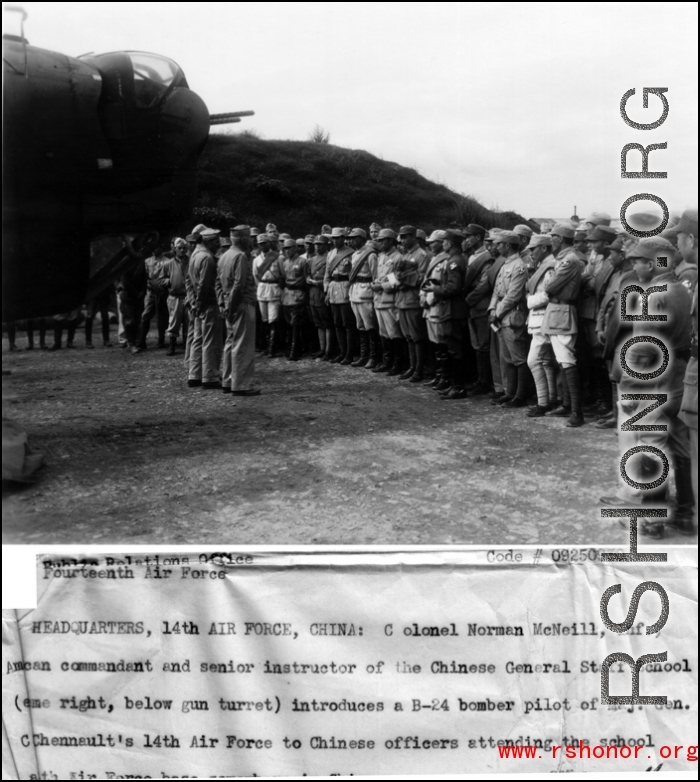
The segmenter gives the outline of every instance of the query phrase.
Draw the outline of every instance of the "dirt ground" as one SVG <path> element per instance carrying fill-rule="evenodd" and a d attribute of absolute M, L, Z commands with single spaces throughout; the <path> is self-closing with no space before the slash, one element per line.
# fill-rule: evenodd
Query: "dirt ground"
<path fill-rule="evenodd" d="M 3 488 L 4 543 L 115 544 L 557 544 L 626 543 L 627 533 L 613 520 L 600 519 L 598 496 L 615 492 L 616 434 L 587 425 L 574 431 L 564 427 L 562 419 L 528 419 L 522 410 L 501 410 L 482 396 L 447 403 L 428 388 L 358 369 L 320 362 L 259 358 L 256 371 L 263 395 L 251 398 L 232 397 L 217 391 L 187 388 L 181 347 L 175 358 L 153 348 L 136 357 L 118 347 L 86 350 L 79 331 L 76 350 L 24 352 L 25 338 L 18 336 L 18 351 L 10 353 L 3 342 L 5 414 L 26 428 L 32 449 L 44 454 L 46 462 L 33 486 Z M 688 539 L 670 535 L 667 542 L 686 543 Z"/>

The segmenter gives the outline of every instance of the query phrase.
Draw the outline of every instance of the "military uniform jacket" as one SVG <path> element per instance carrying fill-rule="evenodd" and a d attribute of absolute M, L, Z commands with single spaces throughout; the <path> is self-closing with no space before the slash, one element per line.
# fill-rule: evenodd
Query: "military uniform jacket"
<path fill-rule="evenodd" d="M 617 285 L 617 292 L 614 299 L 609 306 L 605 331 L 605 341 L 603 355 L 604 359 L 613 361 L 613 368 L 611 374 L 611 380 L 619 381 L 622 371 L 619 361 L 619 351 L 616 351 L 616 346 L 621 345 L 632 336 L 632 322 L 623 322 L 620 316 L 619 295 L 622 290 L 631 285 L 639 285 L 639 281 L 635 273 L 631 270 L 623 270 L 620 275 Z M 632 310 L 632 298 L 631 295 L 628 299 L 628 309 Z"/>
<path fill-rule="evenodd" d="M 339 249 L 335 248 L 328 253 L 324 282 L 324 289 L 328 303 L 337 304 L 349 303 L 350 273 L 352 266 L 352 258 L 354 251 L 347 246 Z"/>
<path fill-rule="evenodd" d="M 504 259 L 504 263 L 497 276 L 488 310 L 493 311 L 504 327 L 518 328 L 525 325 L 527 314 L 525 295 L 526 285 L 528 280 L 527 269 L 519 254 L 516 253 Z"/>
<path fill-rule="evenodd" d="M 145 266 L 148 279 L 148 288 L 157 293 L 162 293 L 166 292 L 165 278 L 166 276 L 164 268 L 167 260 L 162 254 L 161 256 L 152 256 L 146 259 Z"/>
<path fill-rule="evenodd" d="M 320 307 L 325 304 L 325 295 L 323 287 L 328 255 L 325 253 L 316 255 L 307 263 L 307 281 L 309 293 L 309 305 Z M 308 283 L 308 279 L 312 280 L 313 284 Z"/>
<path fill-rule="evenodd" d="M 432 291 L 433 299 L 428 295 L 428 320 L 435 322 L 442 322 L 448 320 L 467 320 L 467 306 L 463 297 L 464 281 L 466 273 L 466 261 L 458 250 L 451 254 L 442 253 L 432 260 L 426 275 L 426 281 L 433 281 L 438 287 Z"/>
<path fill-rule="evenodd" d="M 282 297 L 282 286 L 284 279 L 284 271 L 280 257 L 278 252 L 271 250 L 264 255 L 262 253 L 253 261 L 253 271 L 255 280 L 257 283 L 257 299 L 260 301 L 270 302 L 281 301 Z"/>
<path fill-rule="evenodd" d="M 697 285 L 698 275 L 698 271 L 697 267 L 683 260 L 672 270 L 678 279 L 691 293 L 695 291 Z"/>
<path fill-rule="evenodd" d="M 595 279 L 602 266 L 604 260 L 604 256 L 595 256 L 596 260 L 595 264 L 591 263 L 588 256 L 578 250 L 574 249 L 574 253 L 579 260 L 583 270 L 580 290 L 577 308 L 579 318 L 586 320 L 595 320 L 597 316 L 597 303 L 595 287 Z"/>
<path fill-rule="evenodd" d="M 492 293 L 492 284 L 489 278 L 489 272 L 494 263 L 495 259 L 485 248 L 481 248 L 470 258 L 465 279 L 466 302 L 469 308 L 469 318 L 474 319 L 486 316 Z"/>
<path fill-rule="evenodd" d="M 622 378 L 620 388 L 633 389 L 649 393 L 656 391 L 666 393 L 671 397 L 681 396 L 683 392 L 683 382 L 691 345 L 691 295 L 685 287 L 670 270 L 648 282 L 645 287 L 667 286 L 665 291 L 651 293 L 648 298 L 648 311 L 650 315 L 665 314 L 668 320 L 653 323 L 633 322 L 633 336 L 641 336 L 652 334 L 662 341 L 669 353 L 669 361 L 667 369 L 655 379 L 640 380 L 630 377 L 626 372 Z M 645 373 L 658 365 L 659 350 L 644 340 L 629 347 L 625 357 L 628 365 L 633 371 Z M 630 315 L 634 310 L 628 305 L 627 310 Z M 618 351 L 623 345 L 617 344 Z M 635 312 L 641 311 L 638 305 Z"/>
<path fill-rule="evenodd" d="M 567 247 L 561 250 L 557 256 L 552 275 L 548 279 L 545 289 L 550 299 L 546 309 L 541 331 L 544 334 L 572 335 L 578 333 L 577 314 L 577 301 L 581 287 L 583 271 L 582 265 L 573 249 Z"/>
<path fill-rule="evenodd" d="M 189 258 L 185 255 L 181 260 L 176 257 L 168 260 L 164 265 L 164 279 L 169 283 L 169 295 L 180 298 L 184 298 L 186 294 L 186 286 L 185 282 L 188 272 Z"/>
<path fill-rule="evenodd" d="M 698 296 L 696 288 L 693 294 L 691 313 L 692 334 L 691 341 L 691 356 L 687 365 L 684 381 L 684 392 L 679 417 L 691 428 L 698 430 Z"/>
<path fill-rule="evenodd" d="M 210 307 L 217 304 L 216 293 L 217 262 L 213 255 L 204 246 L 196 246 L 191 258 L 188 269 L 188 275 L 192 288 L 192 305 L 194 309 L 201 313 Z"/>
<path fill-rule="evenodd" d="M 620 269 L 613 269 L 605 287 L 601 292 L 601 296 L 596 318 L 596 332 L 605 334 L 611 313 L 611 309 L 618 301 L 620 289 L 620 282 L 623 276 L 628 273 Z"/>
<path fill-rule="evenodd" d="M 399 282 L 399 286 L 395 298 L 395 306 L 399 309 L 421 309 L 420 294 L 420 288 L 429 264 L 427 254 L 418 244 L 409 251 L 401 256 L 401 260 L 397 263 L 394 272 Z"/>
<path fill-rule="evenodd" d="M 395 308 L 395 301 L 397 286 L 387 279 L 389 274 L 395 274 L 397 266 L 401 260 L 401 254 L 395 247 L 388 253 L 380 253 L 378 257 L 376 282 L 382 285 L 382 291 L 374 291 L 374 303 L 375 309 L 388 309 Z"/>
<path fill-rule="evenodd" d="M 527 322 L 529 333 L 540 333 L 549 297 L 545 290 L 545 286 L 552 274 L 555 264 L 555 258 L 551 254 L 542 260 L 534 273 L 527 282 L 527 296 L 526 301 L 529 312 Z"/>
<path fill-rule="evenodd" d="M 221 295 L 219 303 L 222 310 L 227 313 L 229 320 L 234 315 L 241 304 L 254 304 L 256 300 L 256 286 L 253 276 L 252 259 L 241 249 L 237 247 L 231 247 L 220 257 L 218 265 L 218 278 Z"/>
<path fill-rule="evenodd" d="M 352 266 L 350 274 L 350 301 L 356 303 L 373 302 L 372 282 L 376 279 L 378 264 L 377 254 L 373 246 L 368 243 L 352 254 Z"/>
<path fill-rule="evenodd" d="M 285 286 L 282 301 L 283 305 L 290 306 L 305 304 L 308 300 L 306 279 L 308 270 L 307 261 L 300 256 L 290 259 L 284 259 L 283 266 L 285 277 Z"/>

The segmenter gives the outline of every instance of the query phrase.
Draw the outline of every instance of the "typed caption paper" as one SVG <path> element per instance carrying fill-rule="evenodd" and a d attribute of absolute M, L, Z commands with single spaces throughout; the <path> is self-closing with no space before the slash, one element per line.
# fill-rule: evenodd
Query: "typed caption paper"
<path fill-rule="evenodd" d="M 664 563 L 635 564 L 601 564 L 597 549 L 483 550 L 460 552 L 346 553 L 133 554 L 38 558 L 38 607 L 32 611 L 6 611 L 3 618 L 3 778 L 90 779 L 135 775 L 154 778 L 258 775 L 403 774 L 582 771 L 694 770 L 687 753 L 697 734 L 697 551 L 673 549 Z M 667 663 L 641 667 L 640 693 L 667 696 L 666 706 L 601 706 L 600 665 L 608 654 L 622 652 L 637 657 L 667 651 Z M 647 636 L 644 629 L 659 619 L 659 595 L 644 594 L 629 632 L 608 632 L 600 618 L 600 596 L 611 584 L 622 585 L 609 607 L 611 620 L 622 623 L 640 580 L 662 582 L 670 601 L 670 617 L 660 633 Z M 615 663 L 610 672 L 610 695 L 630 695 L 631 677 L 628 665 Z M 605 757 L 586 757 L 585 747 L 629 748 Z M 509 748 L 534 747 L 531 757 L 511 755 Z M 663 746 L 684 748 L 664 758 Z M 565 747 L 576 747 L 576 757 L 567 757 Z"/>

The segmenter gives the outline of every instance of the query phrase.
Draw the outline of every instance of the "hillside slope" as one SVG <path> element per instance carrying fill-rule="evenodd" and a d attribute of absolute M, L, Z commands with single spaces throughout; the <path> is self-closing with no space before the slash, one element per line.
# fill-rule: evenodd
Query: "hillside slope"
<path fill-rule="evenodd" d="M 296 236 L 319 231 L 323 223 L 346 226 L 367 226 L 373 221 L 397 229 L 403 224 L 412 224 L 428 231 L 475 222 L 485 226 L 507 228 L 526 221 L 521 215 L 511 212 L 492 212 L 473 199 L 454 192 L 425 178 L 412 169 L 378 158 L 363 150 L 352 150 L 311 141 L 263 140 L 243 133 L 236 135 L 212 134 L 200 160 L 199 190 L 195 218 L 220 229 L 239 223 L 262 227 L 269 221 Z"/>

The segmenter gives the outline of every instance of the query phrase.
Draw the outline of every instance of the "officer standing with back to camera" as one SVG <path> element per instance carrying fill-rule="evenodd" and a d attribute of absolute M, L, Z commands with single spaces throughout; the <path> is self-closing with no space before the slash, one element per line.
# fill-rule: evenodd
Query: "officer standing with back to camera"
<path fill-rule="evenodd" d="M 201 233 L 201 240 L 190 259 L 188 274 L 192 286 L 193 300 L 192 314 L 194 318 L 194 330 L 189 359 L 188 386 L 209 389 L 221 388 L 219 360 L 220 328 L 219 310 L 216 295 L 216 286 L 217 264 L 215 255 L 219 247 L 219 230 L 206 228 Z"/>
<path fill-rule="evenodd" d="M 222 391 L 237 396 L 258 396 L 261 390 L 253 386 L 255 364 L 256 286 L 253 274 L 253 261 L 249 253 L 248 226 L 238 225 L 231 230 L 230 239 L 231 245 L 219 260 L 218 273 L 224 316 L 226 323 L 226 341 L 224 347 L 222 365 Z"/>

